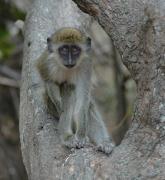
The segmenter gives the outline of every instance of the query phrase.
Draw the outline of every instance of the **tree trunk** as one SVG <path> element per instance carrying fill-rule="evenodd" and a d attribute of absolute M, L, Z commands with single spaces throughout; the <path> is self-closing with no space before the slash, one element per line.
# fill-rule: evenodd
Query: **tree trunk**
<path fill-rule="evenodd" d="M 165 0 L 108 0 L 75 0 L 83 10 L 96 18 L 100 24 L 111 37 L 122 56 L 123 63 L 127 66 L 133 78 L 136 82 L 138 95 L 136 103 L 132 126 L 126 136 L 121 145 L 115 148 L 114 152 L 108 157 L 100 153 L 96 153 L 92 148 L 85 148 L 78 150 L 70 151 L 61 147 L 57 130 L 57 121 L 50 116 L 46 111 L 42 97 L 42 83 L 35 66 L 36 60 L 46 46 L 46 39 L 56 30 L 61 27 L 68 26 L 72 26 L 77 27 L 84 31 L 90 26 L 90 18 L 86 15 L 80 12 L 74 4 L 69 0 L 35 0 L 32 5 L 26 20 L 25 31 L 24 56 L 21 94 L 20 117 L 20 135 L 23 158 L 25 164 L 29 179 L 34 180 L 47 180 L 62 179 L 66 180 L 73 179 L 89 180 L 96 179 L 108 179 L 112 180 L 121 179 L 158 179 L 163 180 L 165 176 L 165 83 Z"/>

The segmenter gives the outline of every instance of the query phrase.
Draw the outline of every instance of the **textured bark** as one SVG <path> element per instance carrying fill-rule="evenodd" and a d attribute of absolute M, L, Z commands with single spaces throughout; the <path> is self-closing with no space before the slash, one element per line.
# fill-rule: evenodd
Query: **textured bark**
<path fill-rule="evenodd" d="M 112 39 L 115 45 L 121 54 L 123 63 L 126 65 L 137 85 L 137 100 L 135 105 L 135 109 L 132 126 L 125 139 L 112 156 L 111 164 L 118 167 L 118 170 L 110 169 L 109 172 L 114 174 L 114 179 L 147 179 L 151 178 L 156 179 L 164 179 L 165 175 L 163 171 L 165 167 L 165 151 L 162 149 L 165 148 L 165 1 L 161 0 L 105 0 L 74 0 L 82 10 L 95 17 L 95 18 Z M 122 159 L 123 163 L 118 163 Z M 114 164 L 113 160 L 116 160 Z"/>
<path fill-rule="evenodd" d="M 75 26 L 85 31 L 90 23 L 90 18 L 78 11 L 75 5 L 69 0 L 35 0 L 28 14 L 26 22 L 25 31 L 24 57 L 21 95 L 20 118 L 20 135 L 23 158 L 27 171 L 30 180 L 77 179 L 87 180 L 98 179 L 109 179 L 113 180 L 120 179 L 141 179 L 164 179 L 165 175 L 165 97 L 165 0 L 75 0 L 83 10 L 96 18 L 100 24 L 111 37 L 123 58 L 123 62 L 128 68 L 137 85 L 138 94 L 132 126 L 126 136 L 121 145 L 115 148 L 114 152 L 108 157 L 93 150 L 91 147 L 73 151 L 72 152 L 60 146 L 57 129 L 57 121 L 47 114 L 42 97 L 42 82 L 40 79 L 35 66 L 36 60 L 46 46 L 46 38 L 58 28 L 66 26 Z"/>

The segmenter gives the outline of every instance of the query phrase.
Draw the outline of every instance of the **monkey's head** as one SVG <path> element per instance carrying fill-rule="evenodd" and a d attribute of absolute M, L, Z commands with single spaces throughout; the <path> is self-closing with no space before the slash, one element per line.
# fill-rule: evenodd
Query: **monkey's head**
<path fill-rule="evenodd" d="M 68 69 L 76 67 L 81 63 L 85 56 L 88 56 L 88 53 L 90 53 L 91 45 L 91 39 L 88 37 L 87 37 L 81 32 L 77 29 L 73 28 L 63 28 L 59 30 L 49 38 L 47 39 L 48 51 L 52 54 L 55 59 L 59 64 L 61 66 L 64 68 L 68 68 Z"/>

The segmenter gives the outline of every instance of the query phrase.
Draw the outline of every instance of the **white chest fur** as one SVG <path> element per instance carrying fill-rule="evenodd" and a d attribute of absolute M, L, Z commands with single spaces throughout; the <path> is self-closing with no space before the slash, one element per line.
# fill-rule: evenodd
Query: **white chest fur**
<path fill-rule="evenodd" d="M 80 70 L 76 69 L 64 69 L 60 68 L 59 70 L 58 68 L 58 72 L 56 76 L 55 74 L 54 81 L 55 81 L 59 83 L 65 82 L 65 81 L 72 84 L 75 84 L 77 81 L 80 73 L 77 72 Z"/>

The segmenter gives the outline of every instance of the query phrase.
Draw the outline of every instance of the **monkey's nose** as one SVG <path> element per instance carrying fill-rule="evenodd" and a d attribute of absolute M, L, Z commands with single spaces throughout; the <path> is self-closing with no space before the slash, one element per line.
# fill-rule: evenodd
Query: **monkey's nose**
<path fill-rule="evenodd" d="M 69 67 L 69 69 L 74 67 L 76 65 L 74 64 L 68 64 L 70 65 L 65 65 L 68 69 Z"/>

